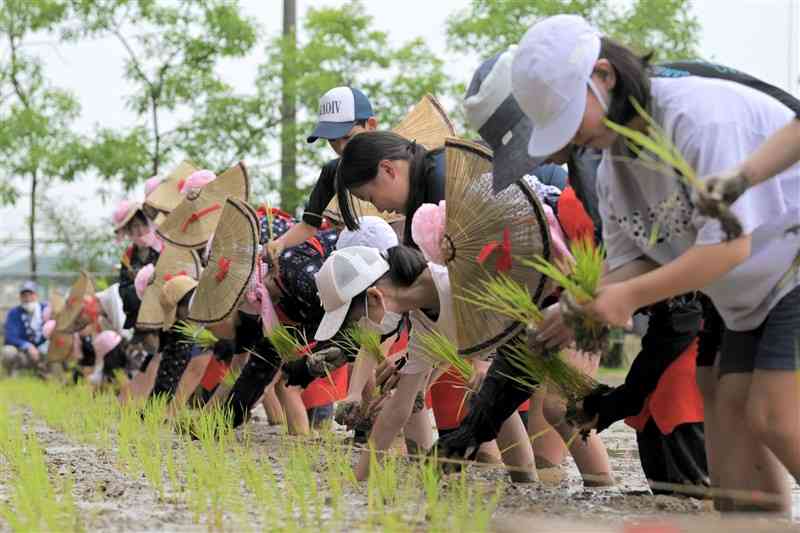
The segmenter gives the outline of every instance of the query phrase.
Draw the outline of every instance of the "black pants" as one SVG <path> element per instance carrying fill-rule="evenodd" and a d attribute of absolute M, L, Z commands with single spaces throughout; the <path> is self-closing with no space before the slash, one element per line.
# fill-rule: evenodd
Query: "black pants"
<path fill-rule="evenodd" d="M 153 388 L 150 395 L 152 397 L 163 395 L 169 400 L 173 398 L 177 389 L 180 380 L 191 358 L 191 347 L 177 344 L 164 348 Z"/>
<path fill-rule="evenodd" d="M 668 435 L 663 435 L 651 417 L 642 432 L 637 432 L 637 440 L 642 468 L 651 486 L 652 493 L 680 496 L 687 496 L 692 494 L 676 492 L 665 487 L 660 488 L 652 486 L 652 482 L 710 487 L 704 441 L 703 423 L 690 423 L 679 425 Z"/>
<path fill-rule="evenodd" d="M 248 416 L 250 410 L 262 395 L 266 386 L 270 383 L 281 365 L 281 360 L 268 339 L 263 338 L 256 343 L 248 361 L 243 368 L 228 397 L 227 404 L 232 411 L 234 428 L 240 426 Z"/>

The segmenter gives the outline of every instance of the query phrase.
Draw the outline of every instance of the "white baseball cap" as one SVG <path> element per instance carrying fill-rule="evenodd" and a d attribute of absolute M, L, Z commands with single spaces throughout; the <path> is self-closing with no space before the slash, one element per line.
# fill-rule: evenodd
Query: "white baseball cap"
<path fill-rule="evenodd" d="M 319 101 L 319 118 L 315 129 L 307 139 L 307 143 L 313 143 L 319 138 L 334 140 L 345 137 L 358 121 L 365 120 L 375 116 L 370 101 L 363 92 L 354 88 L 343 86 L 331 89 L 322 96 Z"/>
<path fill-rule="evenodd" d="M 529 154 L 534 157 L 549 156 L 566 146 L 576 134 L 581 123 L 585 109 L 588 86 L 594 66 L 599 57 L 601 44 L 601 34 L 582 17 L 575 15 L 557 15 L 543 20 L 533 25 L 521 40 L 512 64 L 512 91 L 520 107 L 534 124 L 528 147 Z"/>
<path fill-rule="evenodd" d="M 340 330 L 348 313 L 352 299 L 370 287 L 389 270 L 389 265 L 377 248 L 364 246 L 354 246 L 334 251 L 326 260 L 315 277 L 318 292 L 325 314 L 315 334 L 315 340 L 322 341 L 330 339 Z"/>
<path fill-rule="evenodd" d="M 386 252 L 388 249 L 399 245 L 399 240 L 397 234 L 391 226 L 382 218 L 375 216 L 363 216 L 359 218 L 359 226 L 357 230 L 344 229 L 339 235 L 337 243 L 337 249 L 342 249 L 354 246 L 365 246 L 375 248 L 382 252 Z"/>

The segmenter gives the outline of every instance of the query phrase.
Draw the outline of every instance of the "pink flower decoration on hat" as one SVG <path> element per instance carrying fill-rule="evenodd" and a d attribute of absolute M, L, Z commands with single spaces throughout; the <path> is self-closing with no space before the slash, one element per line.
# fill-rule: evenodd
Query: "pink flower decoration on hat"
<path fill-rule="evenodd" d="M 201 189 L 216 179 L 217 177 L 212 171 L 205 169 L 196 171 L 189 176 L 181 186 L 180 191 L 183 194 L 190 190 L 199 190 Z"/>
<path fill-rule="evenodd" d="M 445 266 L 446 260 L 443 253 L 441 244 L 445 233 L 445 218 L 446 208 L 445 201 L 440 201 L 438 205 L 429 203 L 422 204 L 415 213 L 412 220 L 412 226 L 411 231 L 413 240 L 420 249 L 427 260 Z"/>
<path fill-rule="evenodd" d="M 56 325 L 56 324 L 55 320 L 47 320 L 43 326 L 43 336 L 48 339 L 51 337 Z"/>
<path fill-rule="evenodd" d="M 116 332 L 112 330 L 105 330 L 94 337 L 92 344 L 97 358 L 101 359 L 118 345 L 121 340 L 121 336 Z"/>
<path fill-rule="evenodd" d="M 135 203 L 132 202 L 126 199 L 122 199 L 114 211 L 112 215 L 112 221 L 115 226 L 119 226 L 122 221 L 127 217 L 131 209 L 135 209 Z"/>
<path fill-rule="evenodd" d="M 161 184 L 162 180 L 159 176 L 152 176 L 145 181 L 145 199 Z"/>
<path fill-rule="evenodd" d="M 151 263 L 141 268 L 137 274 L 134 283 L 136 293 L 139 299 L 141 300 L 147 287 L 150 283 L 153 277 L 155 266 Z"/>

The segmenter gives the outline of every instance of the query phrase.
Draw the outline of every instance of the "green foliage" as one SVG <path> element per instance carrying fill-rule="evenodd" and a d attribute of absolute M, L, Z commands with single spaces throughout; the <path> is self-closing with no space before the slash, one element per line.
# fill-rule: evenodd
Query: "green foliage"
<path fill-rule="evenodd" d="M 96 273 L 112 273 L 119 263 L 124 246 L 115 241 L 114 235 L 107 223 L 86 223 L 80 208 L 74 205 L 65 205 L 55 198 L 47 198 L 42 204 L 43 217 L 50 233 L 59 243 L 58 252 L 59 260 L 56 268 L 63 272 L 77 272 L 81 270 Z M 96 278 L 96 282 L 101 280 Z"/>
<path fill-rule="evenodd" d="M 690 13 L 691 0 L 633 0 L 629 2 L 618 2 L 610 0 L 471 0 L 470 6 L 450 16 L 447 25 L 448 44 L 454 50 L 471 53 L 477 52 L 483 57 L 488 57 L 518 43 L 531 25 L 542 18 L 565 13 L 581 15 L 614 39 L 631 46 L 642 53 L 652 51 L 656 52 L 658 60 L 696 58 L 700 27 L 698 20 Z"/>
<path fill-rule="evenodd" d="M 390 43 L 388 33 L 375 28 L 373 19 L 367 14 L 362 1 L 350 0 L 337 7 L 310 7 L 302 24 L 295 51 L 281 38 L 274 39 L 267 47 L 268 59 L 261 67 L 257 83 L 259 94 L 280 96 L 284 64 L 291 65 L 289 83 L 293 85 L 298 107 L 298 121 L 295 127 L 299 166 L 308 168 L 315 179 L 319 165 L 336 155 L 323 141 L 306 144 L 306 138 L 313 129 L 317 119 L 319 98 L 327 91 L 335 86 L 348 85 L 361 89 L 370 99 L 381 128 L 391 128 L 426 93 L 441 95 L 451 92 L 452 84 L 443 71 L 443 61 L 435 56 L 422 40 L 416 39 L 395 47 Z M 281 207 L 290 212 L 305 199 L 306 190 L 299 184 L 294 190 L 284 191 L 281 198 Z M 278 139 L 278 131 L 270 132 Z"/>
<path fill-rule="evenodd" d="M 226 133 L 233 130 L 234 122 L 220 123 L 220 108 L 232 94 L 232 89 L 220 80 L 215 70 L 220 60 L 244 56 L 256 43 L 256 27 L 239 12 L 238 3 L 225 0 L 178 0 L 171 2 L 148 0 L 76 0 L 72 2 L 75 24 L 64 33 L 73 39 L 89 36 L 113 36 L 126 52 L 124 75 L 135 88 L 126 101 L 139 118 L 130 130 L 116 131 L 98 130 L 93 163 L 102 176 L 109 179 L 121 177 L 128 189 L 151 174 L 157 174 L 176 149 L 186 149 L 194 156 L 208 146 L 209 140 L 202 135 L 208 131 L 196 129 L 192 124 L 227 126 Z M 163 123 L 168 115 L 186 106 L 194 111 L 192 119 L 179 122 L 177 128 L 165 132 Z M 220 152 L 238 152 L 242 147 L 236 136 L 221 135 L 212 140 Z"/>

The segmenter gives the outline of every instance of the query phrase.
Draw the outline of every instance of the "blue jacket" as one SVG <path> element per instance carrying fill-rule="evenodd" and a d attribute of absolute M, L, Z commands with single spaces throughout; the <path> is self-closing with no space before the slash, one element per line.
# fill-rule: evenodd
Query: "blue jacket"
<path fill-rule="evenodd" d="M 20 305 L 11 309 L 7 314 L 4 328 L 5 344 L 14 346 L 21 350 L 25 350 L 32 344 L 38 347 L 46 342 L 41 327 L 35 334 L 33 339 L 28 337 L 23 319 L 24 310 Z M 39 306 L 43 313 L 46 303 L 40 301 Z"/>

